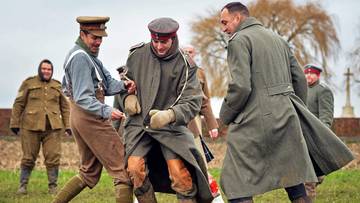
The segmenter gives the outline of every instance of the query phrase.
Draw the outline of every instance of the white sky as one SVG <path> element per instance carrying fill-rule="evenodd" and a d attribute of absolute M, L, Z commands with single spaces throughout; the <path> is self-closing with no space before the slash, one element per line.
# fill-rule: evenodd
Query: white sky
<path fill-rule="evenodd" d="M 140 1 L 109 0 L 99 1 L 94 0 L 56 1 L 36 0 L 30 1 L 11 0 L 13 1 L 1 1 L 0 16 L 1 21 L 0 36 L 1 47 L 0 52 L 0 108 L 11 108 L 18 89 L 22 81 L 29 76 L 37 74 L 38 63 L 46 57 L 54 63 L 54 79 L 61 79 L 63 74 L 62 67 L 65 56 L 74 43 L 78 35 L 78 25 L 75 20 L 78 15 L 98 15 L 109 16 L 110 20 L 107 24 L 109 37 L 103 39 L 99 57 L 113 76 L 117 77 L 115 68 L 125 63 L 129 47 L 140 42 L 149 42 L 149 33 L 146 25 L 152 20 L 159 17 L 171 17 L 178 21 L 180 25 L 178 33 L 181 45 L 189 44 L 191 40 L 190 24 L 197 16 L 206 14 L 209 9 L 217 10 L 230 1 L 216 0 L 196 0 L 168 1 L 162 0 Z M 341 89 L 335 92 L 335 116 L 340 116 L 342 107 L 345 103 L 343 75 L 346 67 L 351 63 L 345 59 L 345 53 L 349 51 L 355 42 L 355 37 L 359 36 L 360 18 L 359 10 L 360 6 L 360 0 L 323 0 L 322 2 L 325 8 L 335 19 L 338 29 L 342 48 L 339 59 L 336 63 L 332 63 L 332 69 L 337 75 L 334 79 Z M 356 111 L 356 115 L 360 117 L 360 98 L 359 89 L 353 88 L 352 93 L 352 103 Z M 216 115 L 220 107 L 221 100 L 215 98 L 212 102 Z M 108 99 L 107 103 L 111 104 L 113 99 Z M 302 0 L 296 0 L 296 2 L 305 2 Z M 245 3 L 250 1 L 241 1 Z"/>

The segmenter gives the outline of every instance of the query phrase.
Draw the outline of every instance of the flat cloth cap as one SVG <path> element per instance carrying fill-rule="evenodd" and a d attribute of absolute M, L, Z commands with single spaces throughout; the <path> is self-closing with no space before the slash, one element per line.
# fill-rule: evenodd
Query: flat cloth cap
<path fill-rule="evenodd" d="M 105 23 L 109 21 L 110 18 L 108 17 L 96 16 L 80 16 L 76 19 L 80 26 L 80 30 L 86 31 L 96 36 L 102 37 L 106 37 L 107 36 Z"/>
<path fill-rule="evenodd" d="M 151 34 L 152 39 L 162 40 L 166 40 L 172 37 L 175 37 L 176 35 L 177 30 L 179 29 L 179 25 L 177 21 L 176 21 L 171 18 L 163 17 L 164 18 L 159 18 L 155 19 L 148 24 L 148 28 Z"/>

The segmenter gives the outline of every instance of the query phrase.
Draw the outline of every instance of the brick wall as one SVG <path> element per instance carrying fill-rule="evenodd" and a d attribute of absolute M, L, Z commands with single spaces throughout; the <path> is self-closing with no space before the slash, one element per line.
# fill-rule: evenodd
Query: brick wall
<path fill-rule="evenodd" d="M 332 130 L 340 137 L 360 137 L 360 118 L 335 118 L 332 126 Z M 8 135 L 12 134 L 9 128 L 10 119 L 11 115 L 11 109 L 8 109 L 0 108 L 0 136 Z M 220 136 L 226 136 L 226 133 L 227 127 L 221 124 L 218 119 L 218 123 L 220 123 L 220 128 L 219 130 Z M 208 137 L 208 133 L 206 129 L 206 125 L 203 121 L 203 135 Z"/>
<path fill-rule="evenodd" d="M 12 134 L 9 128 L 11 113 L 11 109 L 8 109 L 0 108 L 0 136 L 8 135 Z"/>
<path fill-rule="evenodd" d="M 335 118 L 332 126 L 332 130 L 334 131 L 337 136 L 342 137 L 360 137 L 360 118 Z"/>

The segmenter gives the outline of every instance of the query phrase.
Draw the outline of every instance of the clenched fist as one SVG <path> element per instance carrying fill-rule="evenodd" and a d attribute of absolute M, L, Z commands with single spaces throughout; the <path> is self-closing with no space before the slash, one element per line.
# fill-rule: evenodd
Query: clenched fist
<path fill-rule="evenodd" d="M 150 110 L 149 114 L 151 118 L 150 121 L 150 127 L 153 129 L 159 129 L 172 122 L 175 121 L 175 115 L 174 111 L 170 109 L 166 110 L 159 110 L 153 109 L 155 110 Z"/>

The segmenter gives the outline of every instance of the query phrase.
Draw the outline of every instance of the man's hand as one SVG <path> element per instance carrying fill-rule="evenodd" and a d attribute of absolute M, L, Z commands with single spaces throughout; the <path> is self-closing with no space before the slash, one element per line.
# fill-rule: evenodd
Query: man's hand
<path fill-rule="evenodd" d="M 124 83 L 125 87 L 128 91 L 128 94 L 135 94 L 136 90 L 136 85 L 134 81 L 132 80 L 125 80 Z"/>
<path fill-rule="evenodd" d="M 124 113 L 115 108 L 114 107 L 111 113 L 111 120 L 119 120 L 124 119 L 126 118 Z"/>
<path fill-rule="evenodd" d="M 17 135 L 18 135 L 18 133 L 20 129 L 18 128 L 10 128 L 13 133 Z"/>
<path fill-rule="evenodd" d="M 72 133 L 71 129 L 67 128 L 69 129 L 65 129 L 65 134 L 66 132 L 67 136 L 71 136 L 72 134 Z"/>
<path fill-rule="evenodd" d="M 218 129 L 216 128 L 211 130 L 210 129 L 209 134 L 211 138 L 216 139 L 218 136 Z"/>
<path fill-rule="evenodd" d="M 166 110 L 157 110 L 153 109 L 155 110 L 150 110 L 149 114 L 151 118 L 150 121 L 150 127 L 153 129 L 159 129 L 172 122 L 175 121 L 175 115 L 174 111 L 170 109 Z"/>
<path fill-rule="evenodd" d="M 141 112 L 141 108 L 136 95 L 128 95 L 125 100 L 125 111 L 131 116 L 137 114 L 139 114 Z"/>

